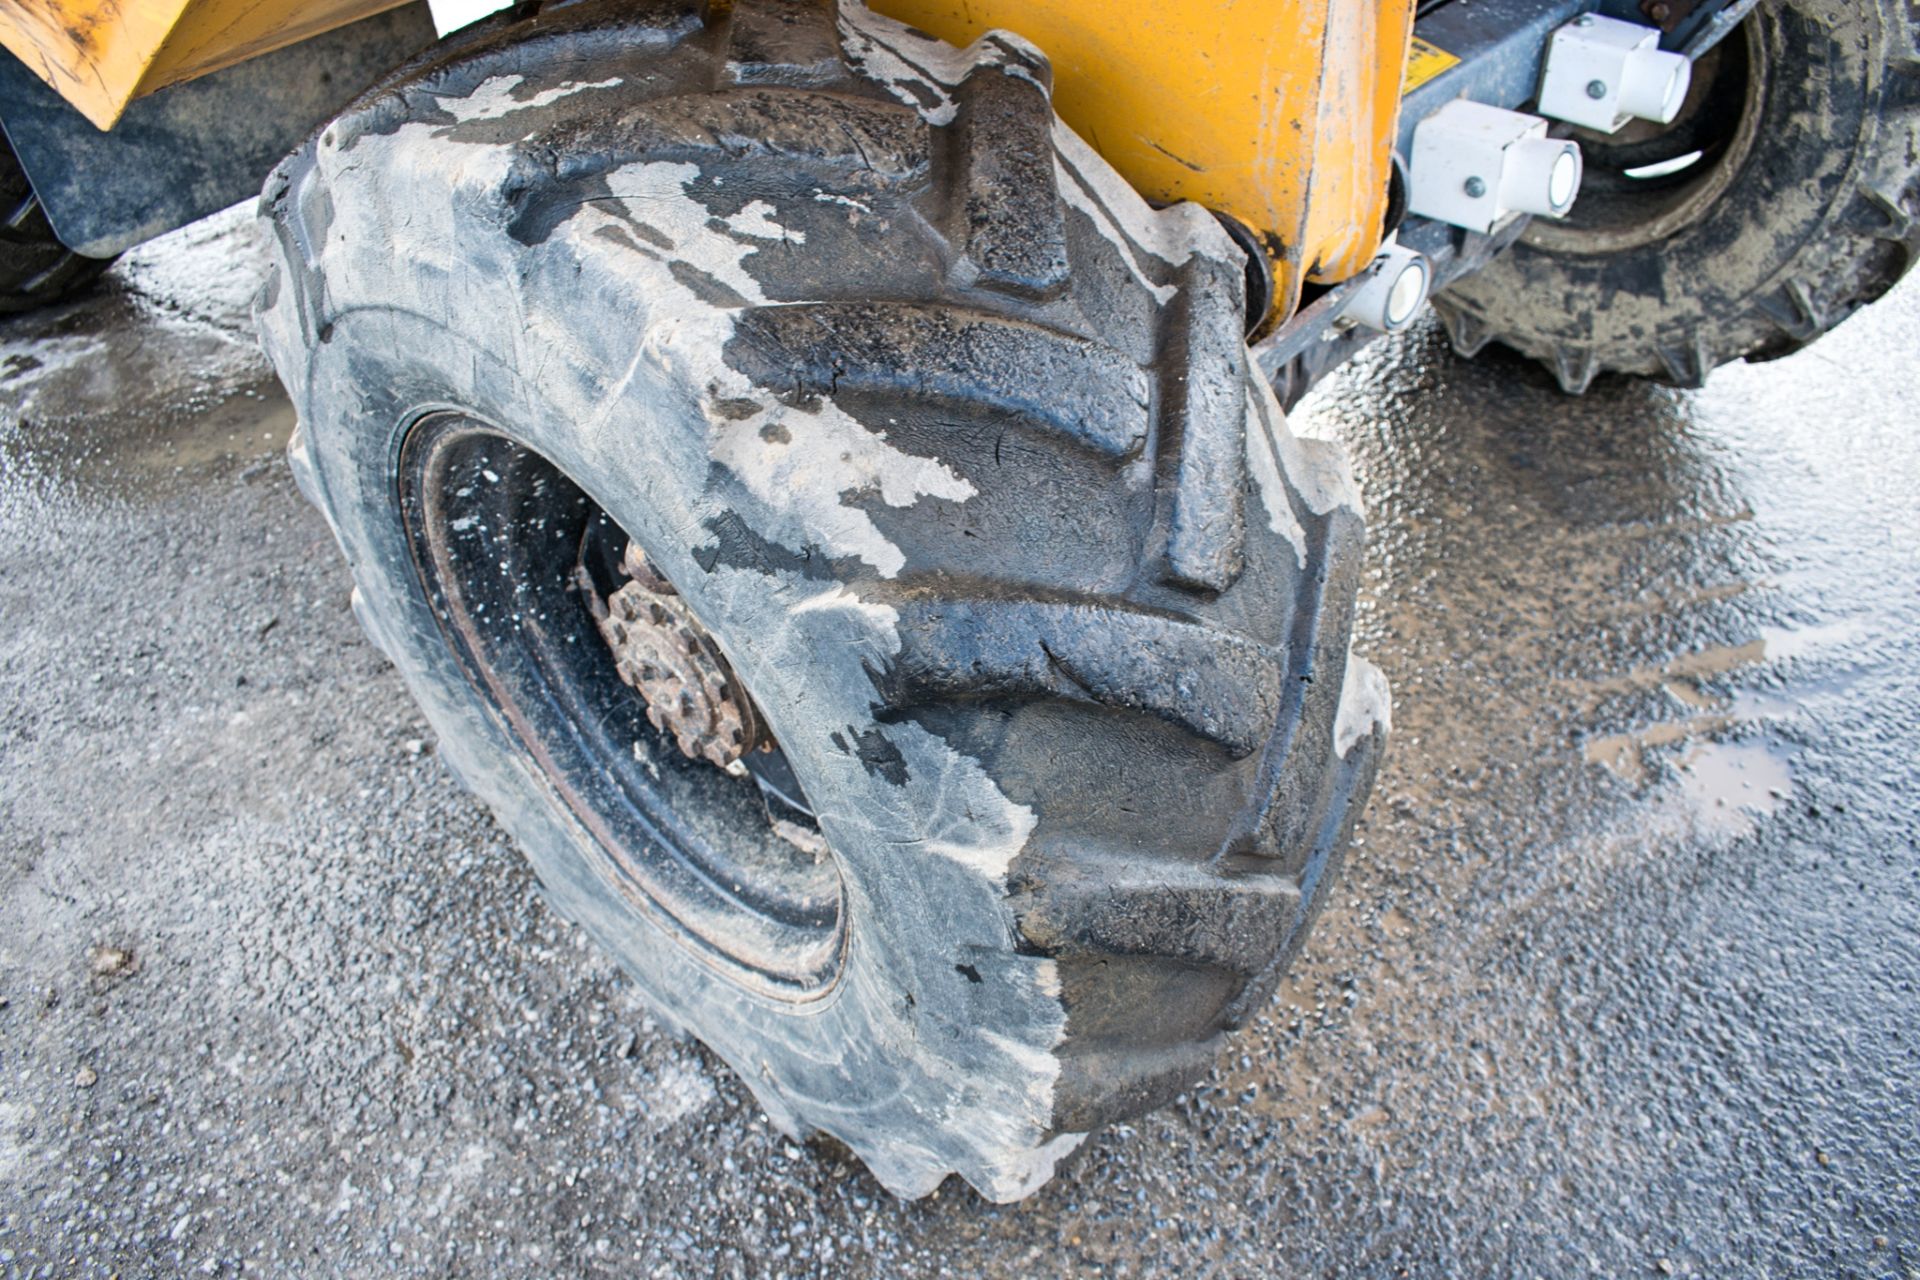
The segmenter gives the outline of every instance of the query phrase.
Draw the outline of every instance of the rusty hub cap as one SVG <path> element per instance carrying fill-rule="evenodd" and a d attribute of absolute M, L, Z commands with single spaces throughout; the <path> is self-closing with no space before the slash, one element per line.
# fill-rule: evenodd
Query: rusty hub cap
<path fill-rule="evenodd" d="M 736 773 L 748 752 L 769 749 L 774 743 L 758 711 L 726 661 L 670 582 L 649 562 L 635 544 L 628 543 L 620 566 L 630 579 L 602 601 L 583 570 L 581 580 L 602 634 L 614 656 L 619 677 L 645 699 L 649 721 L 660 731 L 673 737 L 684 754 Z"/>

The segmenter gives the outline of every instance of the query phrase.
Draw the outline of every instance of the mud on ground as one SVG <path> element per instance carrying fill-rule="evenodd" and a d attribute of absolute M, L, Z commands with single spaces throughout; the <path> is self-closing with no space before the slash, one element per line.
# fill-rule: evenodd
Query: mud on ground
<path fill-rule="evenodd" d="M 123 260 L 95 298 L 0 326 L 0 1266 L 3 1275 L 1477 1275 L 1920 1276 L 1915 959 L 1920 953 L 1920 415 L 1913 409 L 1920 287 L 1909 286 L 1800 356 L 1722 371 L 1698 394 L 1611 381 L 1572 401 L 1516 359 L 1454 360 L 1430 326 L 1372 353 L 1314 395 L 1294 420 L 1353 449 L 1374 527 L 1360 645 L 1395 681 L 1395 738 L 1358 846 L 1294 976 L 1203 1085 L 1170 1109 L 1100 1135 L 1037 1197 L 996 1209 L 953 1182 L 928 1202 L 898 1204 L 841 1155 L 782 1140 L 717 1060 L 657 1028 L 607 961 L 546 909 L 512 845 L 441 767 L 423 721 L 347 611 L 347 575 L 320 518 L 297 497 L 281 457 L 292 415 L 252 344 L 245 312 L 262 258 L 241 210 L 182 231 Z"/>

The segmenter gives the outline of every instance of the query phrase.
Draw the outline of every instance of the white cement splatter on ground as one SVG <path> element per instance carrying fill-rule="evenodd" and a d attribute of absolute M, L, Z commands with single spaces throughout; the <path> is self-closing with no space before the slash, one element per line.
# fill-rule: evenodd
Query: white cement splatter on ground
<path fill-rule="evenodd" d="M 470 1190 L 477 1185 L 493 1155 L 492 1151 L 478 1143 L 468 1143 L 446 1164 L 439 1189 L 427 1208 L 427 1217 L 434 1219 L 445 1218 L 449 1212 L 463 1206 L 468 1199 Z"/>
<path fill-rule="evenodd" d="M 685 1063 L 671 1061 L 659 1069 L 641 1094 L 650 1123 L 657 1128 L 666 1128 L 699 1113 L 714 1102 L 718 1096 L 710 1077 Z"/>
<path fill-rule="evenodd" d="M 21 1104 L 0 1100 L 0 1182 L 17 1180 L 26 1168 L 29 1150 L 21 1137 L 31 1117 L 29 1109 Z"/>

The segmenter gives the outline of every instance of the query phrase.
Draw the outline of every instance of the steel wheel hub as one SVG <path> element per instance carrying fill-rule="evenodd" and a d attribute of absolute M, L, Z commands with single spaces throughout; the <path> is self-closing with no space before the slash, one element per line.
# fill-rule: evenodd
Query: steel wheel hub
<path fill-rule="evenodd" d="M 614 655 L 618 676 L 644 698 L 648 720 L 661 732 L 672 737 L 684 754 L 736 774 L 746 771 L 742 759 L 752 751 L 769 749 L 774 743 L 758 711 L 715 644 L 672 585 L 632 542 L 627 544 L 620 567 L 629 579 L 602 601 L 583 568 L 579 576 L 602 635 Z"/>

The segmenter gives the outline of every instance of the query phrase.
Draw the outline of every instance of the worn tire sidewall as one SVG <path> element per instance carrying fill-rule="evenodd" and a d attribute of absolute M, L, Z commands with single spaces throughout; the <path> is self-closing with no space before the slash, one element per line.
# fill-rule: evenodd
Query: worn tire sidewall
<path fill-rule="evenodd" d="M 773 611 L 792 617 L 787 594 L 803 585 L 725 567 L 709 575 L 693 561 L 687 530 L 699 527 L 708 469 L 701 389 L 658 380 L 643 361 L 622 395 L 622 431 L 582 432 L 529 381 L 449 328 L 401 311 L 357 310 L 334 319 L 304 373 L 297 460 L 354 568 L 356 613 L 424 708 L 453 772 L 491 807 L 533 861 L 550 901 L 616 955 L 669 1020 L 698 1033 L 749 1085 L 778 1124 L 791 1133 L 818 1126 L 848 1141 L 890 1186 L 924 1192 L 957 1167 L 991 1195 L 1024 1193 L 1029 1172 L 991 1167 L 1008 1142 L 1031 1147 L 1045 1138 L 1053 1045 L 1064 1021 L 1045 961 L 1012 952 L 1003 885 L 925 849 L 928 834 L 918 817 L 954 803 L 942 776 L 909 750 L 910 778 L 900 786 L 877 777 L 832 742 L 832 732 L 872 726 L 865 626 L 844 627 L 822 609 L 818 626 L 774 626 Z M 801 1006 L 754 994 L 714 971 L 603 876 L 592 838 L 473 685 L 443 632 L 415 568 L 395 482 L 406 430 L 424 416 L 451 410 L 490 425 L 554 463 L 645 548 L 675 582 L 755 693 L 820 816 L 842 872 L 850 931 L 841 979 L 828 995 Z M 942 1152 L 870 1146 L 859 1135 L 889 1129 L 892 1109 L 923 1116 L 930 1104 L 950 1108 Z M 644 299 L 576 300 L 581 315 L 644 315 Z M 965 959 L 985 981 L 974 982 L 955 969 Z"/>

